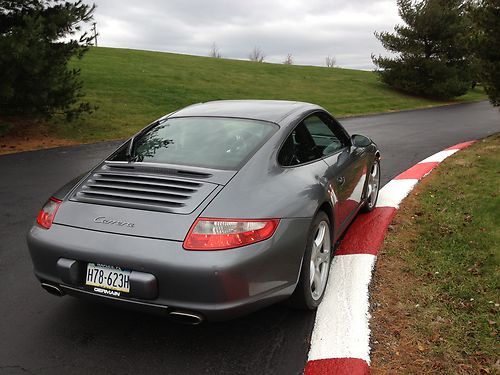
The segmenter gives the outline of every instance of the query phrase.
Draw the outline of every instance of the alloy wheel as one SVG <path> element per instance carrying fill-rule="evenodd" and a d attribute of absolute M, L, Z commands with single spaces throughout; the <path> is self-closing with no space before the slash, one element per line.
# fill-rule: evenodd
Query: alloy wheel
<path fill-rule="evenodd" d="M 328 273 L 328 268 L 330 265 L 330 257 L 331 249 L 330 232 L 329 227 L 326 221 L 322 221 L 317 225 L 316 234 L 312 246 L 310 265 L 310 281 L 311 295 L 314 300 L 319 300 L 323 294 L 327 283 Z"/>
<path fill-rule="evenodd" d="M 367 204 L 369 209 L 372 209 L 375 205 L 377 200 L 380 180 L 379 173 L 380 171 L 379 162 L 375 161 L 372 167 L 368 177 L 367 196 Z"/>

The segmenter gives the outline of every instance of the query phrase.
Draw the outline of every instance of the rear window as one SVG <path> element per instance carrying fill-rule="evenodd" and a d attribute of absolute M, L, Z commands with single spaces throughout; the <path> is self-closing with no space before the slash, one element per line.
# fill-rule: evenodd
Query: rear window
<path fill-rule="evenodd" d="M 243 119 L 203 117 L 190 117 L 168 119 L 136 138 L 132 152 L 132 159 L 137 162 L 147 162 L 197 166 L 218 169 L 236 169 L 252 155 L 278 129 L 275 124 L 262 121 Z M 126 160 L 126 153 L 127 146 L 118 153 L 113 160 Z"/>

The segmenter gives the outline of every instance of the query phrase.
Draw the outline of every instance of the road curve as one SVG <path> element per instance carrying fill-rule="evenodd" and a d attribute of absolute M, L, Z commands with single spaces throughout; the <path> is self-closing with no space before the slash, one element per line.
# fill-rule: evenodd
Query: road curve
<path fill-rule="evenodd" d="M 31 263 L 25 242 L 25 236 L 37 212 L 48 196 L 61 185 L 86 170 L 109 153 L 117 145 L 116 141 L 95 144 L 60 148 L 0 156 L 0 203 L 2 219 L 0 223 L 0 314 L 0 374 L 50 374 L 67 372 L 75 374 L 95 372 L 101 374 L 153 373 L 172 374 L 301 374 L 307 358 L 308 345 L 315 314 L 276 306 L 230 322 L 204 325 L 193 327 L 177 325 L 161 318 L 87 303 L 68 297 L 58 299 L 42 291 L 32 274 Z M 469 140 L 481 138 L 500 131 L 500 113 L 485 102 L 479 102 L 438 108 L 345 119 L 341 120 L 349 132 L 365 134 L 374 139 L 382 151 L 383 183 L 424 158 L 448 146 Z"/>

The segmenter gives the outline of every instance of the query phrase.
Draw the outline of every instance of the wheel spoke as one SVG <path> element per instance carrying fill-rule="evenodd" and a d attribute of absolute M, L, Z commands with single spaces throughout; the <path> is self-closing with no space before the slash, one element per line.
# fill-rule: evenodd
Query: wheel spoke
<path fill-rule="evenodd" d="M 313 283 L 315 287 L 314 290 L 317 292 L 321 293 L 323 291 L 319 290 L 322 288 L 321 282 L 321 279 L 319 269 L 317 273 L 316 271 L 314 274 L 314 278 Z"/>
<path fill-rule="evenodd" d="M 310 265 L 310 281 L 311 289 L 313 284 L 314 278 L 314 276 L 316 272 L 315 267 L 313 260 L 311 260 Z"/>
<path fill-rule="evenodd" d="M 330 255 L 331 254 L 327 251 L 324 252 L 320 252 L 318 256 L 319 260 L 320 260 L 319 262 L 320 264 L 323 263 L 327 262 L 329 259 Z"/>
<path fill-rule="evenodd" d="M 318 248 L 320 248 L 323 243 L 325 235 L 326 229 L 326 225 L 322 222 L 319 227 L 318 229 L 318 233 L 314 241 L 314 245 Z"/>
<path fill-rule="evenodd" d="M 311 254 L 311 261 L 313 261 L 317 258 L 319 251 L 320 253 L 320 248 L 317 246 L 316 246 L 315 242 L 313 242 Z"/>

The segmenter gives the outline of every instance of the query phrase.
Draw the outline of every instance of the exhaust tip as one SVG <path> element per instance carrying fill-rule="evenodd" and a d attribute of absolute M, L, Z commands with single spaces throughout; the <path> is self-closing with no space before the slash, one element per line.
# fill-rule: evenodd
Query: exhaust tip
<path fill-rule="evenodd" d="M 57 286 L 55 285 L 43 282 L 42 281 L 41 286 L 44 289 L 49 293 L 53 295 L 55 295 L 59 297 L 63 296 L 65 294 L 64 291 Z"/>
<path fill-rule="evenodd" d="M 203 322 L 203 316 L 199 314 L 195 313 L 187 312 L 176 311 L 172 311 L 168 315 L 170 319 L 178 323 L 190 325 L 197 325 Z"/>

